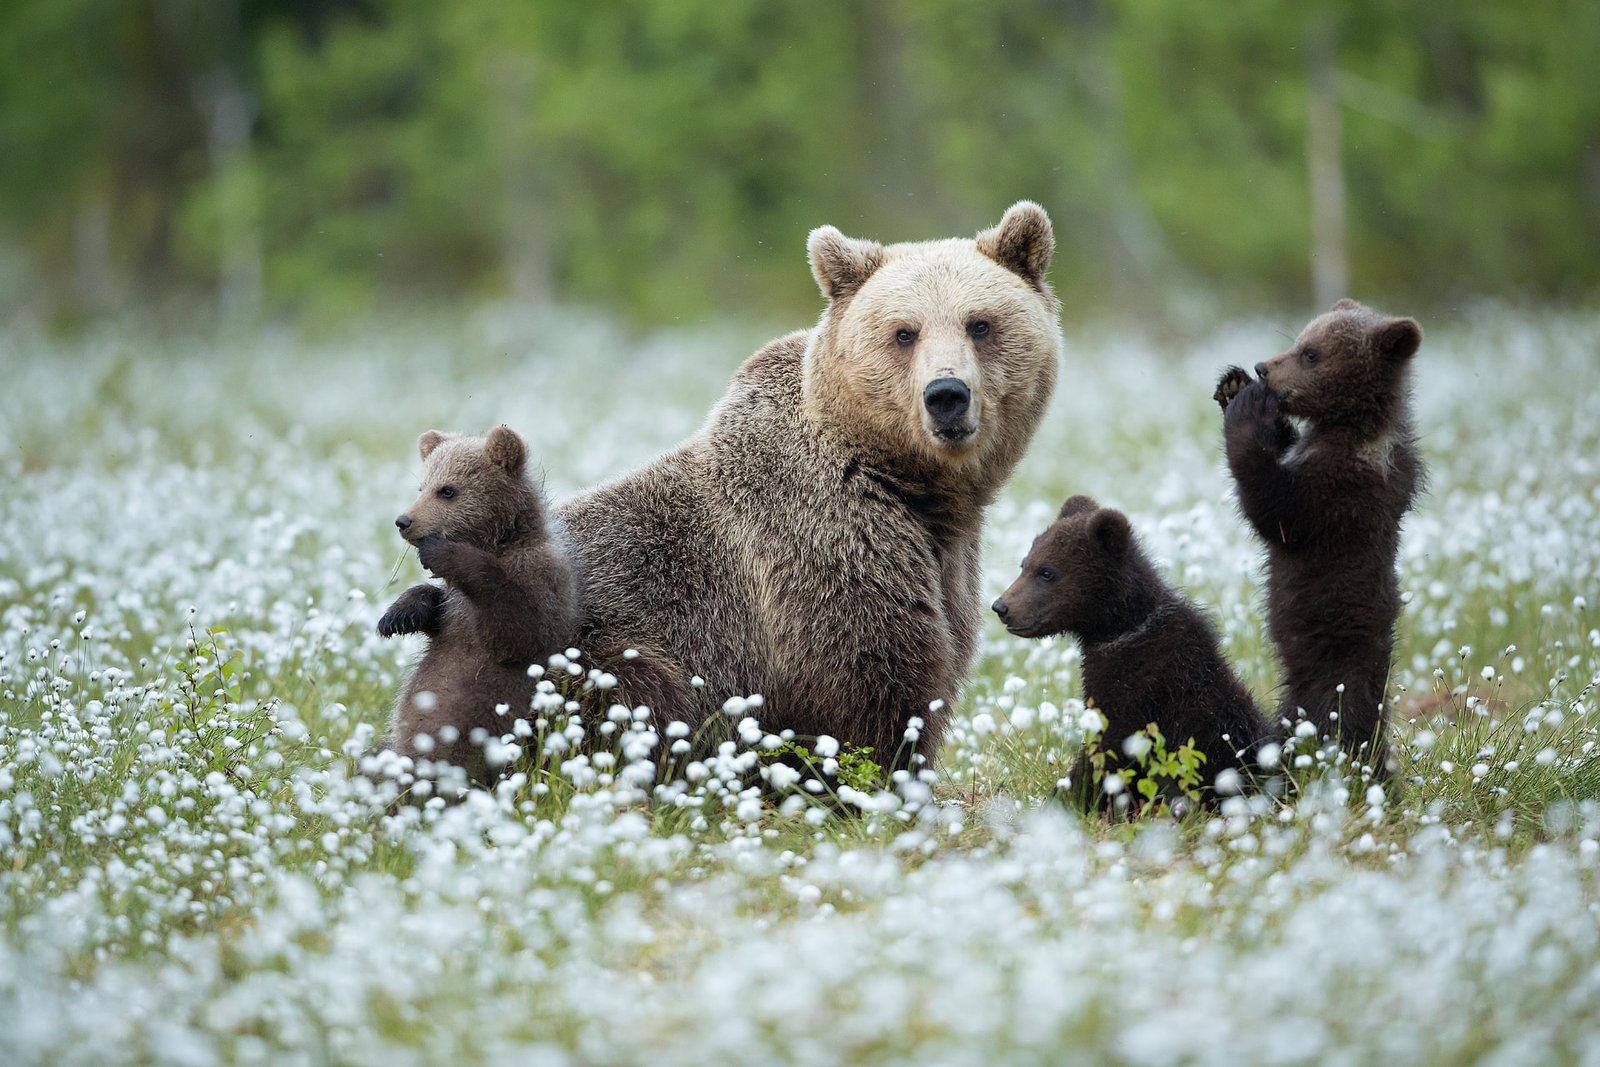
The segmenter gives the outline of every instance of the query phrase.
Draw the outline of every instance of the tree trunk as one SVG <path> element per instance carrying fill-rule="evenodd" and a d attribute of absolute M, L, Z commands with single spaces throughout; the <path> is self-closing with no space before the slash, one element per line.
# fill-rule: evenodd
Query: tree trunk
<path fill-rule="evenodd" d="M 1312 21 L 1307 32 L 1308 77 L 1307 150 L 1312 218 L 1312 244 L 1311 267 L 1314 299 L 1318 308 L 1326 308 L 1349 292 L 1349 272 L 1346 240 L 1345 189 L 1341 157 L 1342 127 L 1337 75 L 1337 39 L 1334 24 L 1325 18 Z"/>

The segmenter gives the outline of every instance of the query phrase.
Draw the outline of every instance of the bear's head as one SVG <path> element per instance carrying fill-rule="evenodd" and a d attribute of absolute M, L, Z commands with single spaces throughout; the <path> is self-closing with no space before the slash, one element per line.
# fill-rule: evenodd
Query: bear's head
<path fill-rule="evenodd" d="M 527 451 L 521 436 L 501 425 L 482 437 L 427 431 L 418 438 L 418 448 L 425 467 L 420 497 L 394 521 L 402 536 L 412 544 L 433 533 L 492 552 L 529 518 L 529 509 L 539 509 L 539 495 L 527 476 Z"/>
<path fill-rule="evenodd" d="M 1088 496 L 1076 495 L 1065 501 L 1056 520 L 1035 539 L 1022 565 L 1021 574 L 991 606 L 1010 632 L 1019 636 L 1033 638 L 1065 633 L 1091 638 L 1104 637 L 1116 625 L 1117 607 L 1128 599 L 1125 594 L 1140 559 L 1129 521 L 1121 511 L 1100 507 Z"/>
<path fill-rule="evenodd" d="M 1300 333 L 1289 350 L 1256 365 L 1257 375 L 1278 398 L 1282 412 L 1318 424 L 1344 426 L 1369 436 L 1386 430 L 1398 405 L 1407 395 L 1410 364 L 1422 341 L 1421 327 L 1411 318 L 1385 316 L 1350 299 L 1340 299 L 1330 311 L 1316 318 Z"/>
<path fill-rule="evenodd" d="M 804 393 L 806 415 L 875 457 L 906 471 L 960 472 L 992 489 L 1004 481 L 1031 437 L 1053 391 L 1059 354 L 1058 303 L 1044 278 L 1055 248 L 1050 221 L 1038 204 L 1020 201 L 1007 211 L 998 226 L 970 238 L 889 245 L 849 238 L 829 225 L 813 231 L 808 238 L 809 264 L 828 304 L 805 354 Z"/>

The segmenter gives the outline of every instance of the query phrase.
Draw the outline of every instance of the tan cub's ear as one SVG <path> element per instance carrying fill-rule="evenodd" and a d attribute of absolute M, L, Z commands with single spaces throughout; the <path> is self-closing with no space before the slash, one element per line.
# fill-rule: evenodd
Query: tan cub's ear
<path fill-rule="evenodd" d="M 811 230 L 807 243 L 808 260 L 813 274 L 823 295 L 831 301 L 842 299 L 857 291 L 884 262 L 884 249 L 875 242 L 848 238 L 830 224 Z"/>
<path fill-rule="evenodd" d="M 1052 225 L 1044 209 L 1032 201 L 1019 201 L 1008 209 L 997 227 L 980 232 L 976 238 L 979 250 L 997 263 L 1019 275 L 1036 288 L 1041 288 L 1055 249 Z"/>
<path fill-rule="evenodd" d="M 1080 494 L 1069 497 L 1063 504 L 1058 513 L 1058 518 L 1065 518 L 1075 514 L 1093 510 L 1098 506 L 1090 497 Z"/>
<path fill-rule="evenodd" d="M 1338 311 L 1354 311 L 1361 310 L 1362 305 L 1354 299 L 1348 298 L 1341 298 L 1335 302 L 1331 310 Z"/>
<path fill-rule="evenodd" d="M 437 430 L 429 430 L 420 435 L 418 442 L 418 447 L 421 459 L 426 460 L 439 444 L 445 440 L 447 435 Z"/>
<path fill-rule="evenodd" d="M 1384 357 L 1396 360 L 1407 360 L 1416 353 L 1422 341 L 1422 331 L 1420 325 L 1412 318 L 1392 318 L 1384 321 L 1375 330 L 1374 338 L 1377 350 Z"/>
<path fill-rule="evenodd" d="M 485 446 L 486 452 L 492 462 L 512 473 L 520 471 L 526 462 L 526 446 L 519 434 L 502 425 L 492 429 L 486 437 Z"/>
<path fill-rule="evenodd" d="M 1125 514 L 1113 509 L 1101 509 L 1090 522 L 1090 533 L 1106 551 L 1113 555 L 1122 555 L 1127 549 L 1131 541 L 1131 526 Z"/>

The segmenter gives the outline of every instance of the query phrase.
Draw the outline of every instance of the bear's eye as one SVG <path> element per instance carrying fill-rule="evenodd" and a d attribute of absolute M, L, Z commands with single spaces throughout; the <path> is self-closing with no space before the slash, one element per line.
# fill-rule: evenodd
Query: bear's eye
<path fill-rule="evenodd" d="M 909 347 L 915 342 L 917 334 L 911 329 L 902 327 L 896 331 L 895 336 L 896 343 L 902 347 Z"/>
<path fill-rule="evenodd" d="M 1045 567 L 1039 569 L 1037 573 L 1039 578 L 1046 582 L 1052 582 L 1056 580 L 1057 575 L 1051 568 Z"/>
<path fill-rule="evenodd" d="M 990 323 L 985 320 L 976 320 L 968 324 L 967 329 L 969 336 L 975 339 L 979 339 L 988 336 L 991 330 Z"/>
<path fill-rule="evenodd" d="M 454 499 L 457 493 L 456 488 L 451 485 L 447 485 L 440 488 L 437 492 L 437 496 L 443 499 L 448 500 Z"/>
<path fill-rule="evenodd" d="M 1302 360 L 1307 365 L 1311 365 L 1317 363 L 1321 357 L 1320 351 L 1313 347 L 1307 347 L 1302 352 Z"/>

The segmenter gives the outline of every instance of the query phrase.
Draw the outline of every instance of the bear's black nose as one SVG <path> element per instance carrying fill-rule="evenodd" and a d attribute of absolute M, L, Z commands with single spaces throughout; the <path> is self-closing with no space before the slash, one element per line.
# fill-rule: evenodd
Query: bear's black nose
<path fill-rule="evenodd" d="M 406 530 L 412 525 L 412 521 L 408 515 L 402 514 L 396 518 L 395 523 L 396 527 L 402 532 Z"/>
<path fill-rule="evenodd" d="M 1258 362 L 1254 368 L 1258 378 L 1265 380 L 1268 375 L 1269 368 L 1267 362 Z"/>
<path fill-rule="evenodd" d="M 992 610 L 998 615 L 1000 619 L 1004 620 L 1009 612 L 1009 605 L 1002 599 L 997 599 L 992 605 Z"/>
<path fill-rule="evenodd" d="M 946 377 L 934 380 L 925 388 L 923 403 L 937 425 L 942 428 L 957 422 L 965 415 L 970 405 L 971 394 L 967 385 L 959 379 Z"/>

